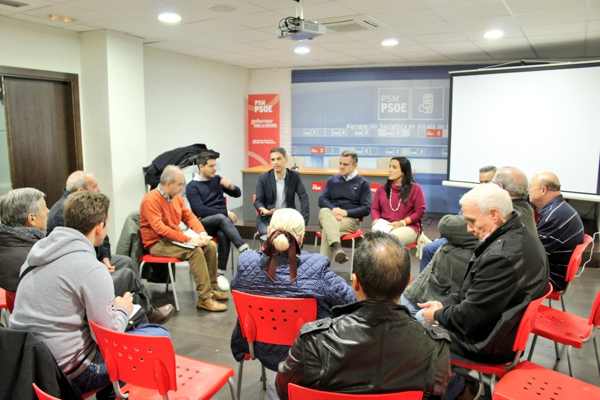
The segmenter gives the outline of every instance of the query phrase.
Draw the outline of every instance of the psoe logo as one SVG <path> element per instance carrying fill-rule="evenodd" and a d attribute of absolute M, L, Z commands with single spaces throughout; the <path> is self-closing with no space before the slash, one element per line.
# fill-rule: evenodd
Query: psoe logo
<path fill-rule="evenodd" d="M 271 104 L 267 104 L 266 100 L 255 100 L 254 105 L 254 112 L 261 113 L 271 113 L 273 105 Z"/>

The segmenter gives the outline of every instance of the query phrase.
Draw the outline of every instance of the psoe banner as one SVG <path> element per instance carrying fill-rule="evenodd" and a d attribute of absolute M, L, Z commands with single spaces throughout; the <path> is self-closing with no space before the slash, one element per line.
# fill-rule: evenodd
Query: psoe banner
<path fill-rule="evenodd" d="M 248 166 L 250 167 L 264 165 L 270 165 L 269 152 L 271 148 L 279 146 L 280 138 L 280 106 L 278 94 L 254 94 L 248 96 L 248 138 L 247 142 Z"/>

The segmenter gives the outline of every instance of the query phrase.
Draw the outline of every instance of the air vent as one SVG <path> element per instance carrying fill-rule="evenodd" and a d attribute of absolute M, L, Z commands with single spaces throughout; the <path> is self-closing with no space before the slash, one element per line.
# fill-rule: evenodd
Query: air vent
<path fill-rule="evenodd" d="M 349 16 L 334 17 L 322 19 L 317 21 L 326 27 L 328 31 L 337 32 L 349 32 L 372 31 L 377 30 L 381 24 L 372 17 L 364 15 L 351 15 Z"/>
<path fill-rule="evenodd" d="M 16 8 L 27 6 L 28 6 L 28 4 L 22 2 L 10 0 L 0 0 L 0 6 L 4 6 Z"/>

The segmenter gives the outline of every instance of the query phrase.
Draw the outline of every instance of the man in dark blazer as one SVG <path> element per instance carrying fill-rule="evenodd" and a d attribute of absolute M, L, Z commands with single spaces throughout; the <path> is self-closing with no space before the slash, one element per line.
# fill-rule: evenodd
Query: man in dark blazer
<path fill-rule="evenodd" d="M 307 225 L 309 218 L 309 202 L 307 193 L 298 173 L 287 168 L 287 154 L 285 149 L 281 147 L 277 147 L 270 150 L 270 157 L 272 169 L 259 177 L 256 189 L 256 197 L 254 205 L 258 212 L 257 221 L 257 229 L 262 238 L 266 238 L 267 229 L 272 215 L 275 210 L 279 208 L 296 208 L 295 196 L 298 196 L 300 203 L 300 208 L 299 210 Z"/>

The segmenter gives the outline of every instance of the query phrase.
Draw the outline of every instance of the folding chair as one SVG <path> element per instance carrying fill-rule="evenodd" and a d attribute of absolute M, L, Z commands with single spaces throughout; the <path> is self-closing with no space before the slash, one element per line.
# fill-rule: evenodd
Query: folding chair
<path fill-rule="evenodd" d="M 354 255 L 356 239 L 363 238 L 364 232 L 360 229 L 358 229 L 354 232 L 348 233 L 341 236 L 340 239 L 342 241 L 351 241 L 351 247 L 350 268 L 350 272 L 352 275 L 353 269 Z M 318 230 L 315 234 L 315 244 L 314 242 L 315 248 L 318 244 L 318 240 L 322 240 L 322 233 Z"/>
<path fill-rule="evenodd" d="M 170 257 L 154 256 L 149 254 L 145 254 L 140 258 L 139 277 L 141 280 L 144 265 L 147 263 L 159 264 L 163 264 L 167 265 L 169 276 L 169 280 L 166 284 L 167 292 L 168 290 L 169 284 L 172 284 L 173 294 L 175 303 L 175 307 L 178 312 L 180 310 L 173 271 L 176 263 L 182 262 L 182 260 L 174 257 Z M 193 278 L 192 283 L 193 285 Z M 190 272 L 191 275 L 191 269 Z"/>

